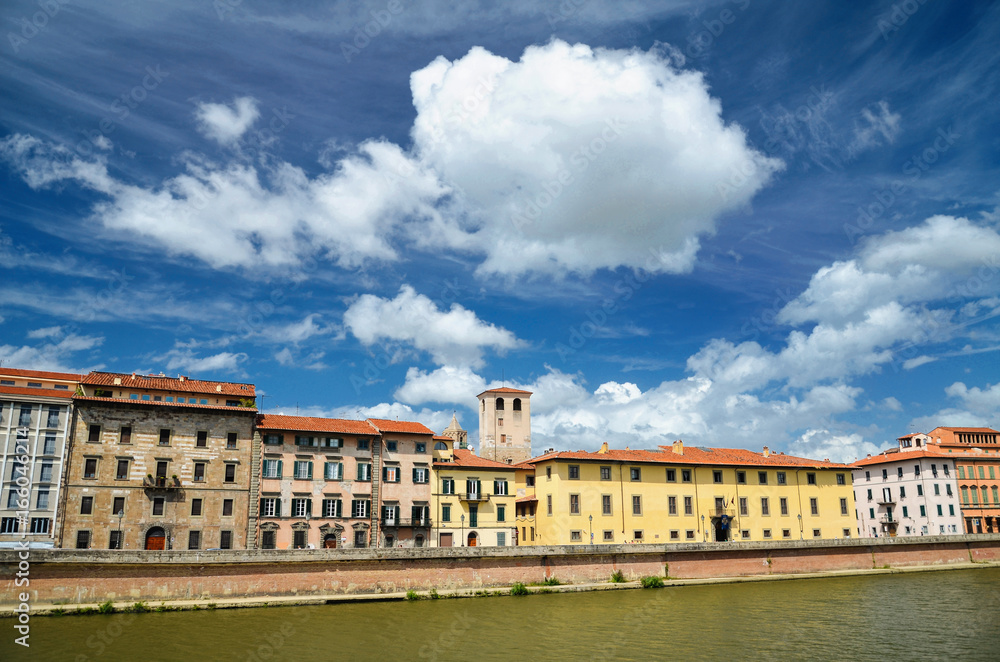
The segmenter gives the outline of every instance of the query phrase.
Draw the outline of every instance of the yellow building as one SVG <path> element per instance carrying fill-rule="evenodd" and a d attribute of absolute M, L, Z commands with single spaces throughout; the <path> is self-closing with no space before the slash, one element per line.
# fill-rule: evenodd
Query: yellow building
<path fill-rule="evenodd" d="M 454 441 L 448 437 L 435 437 L 432 483 L 432 545 L 444 547 L 455 546 L 505 546 L 518 544 L 516 530 L 514 526 L 515 468 L 511 465 L 478 457 L 469 449 L 453 448 Z"/>
<path fill-rule="evenodd" d="M 519 544 L 531 545 L 644 543 L 789 540 L 852 537 L 856 524 L 850 468 L 846 465 L 772 453 L 765 447 L 762 453 L 739 449 L 685 447 L 681 441 L 655 450 L 609 450 L 606 443 L 598 452 L 553 452 L 516 465 L 517 491 L 516 526 L 525 531 Z"/>

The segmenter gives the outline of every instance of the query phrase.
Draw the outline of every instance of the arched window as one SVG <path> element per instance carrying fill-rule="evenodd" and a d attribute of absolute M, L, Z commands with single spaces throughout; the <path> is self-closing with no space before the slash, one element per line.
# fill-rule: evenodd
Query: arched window
<path fill-rule="evenodd" d="M 497 411 L 501 411 L 504 410 L 504 402 L 503 398 L 497 398 L 496 401 L 495 407 Z"/>
<path fill-rule="evenodd" d="M 438 450 L 439 451 L 444 450 L 444 451 L 448 450 L 447 444 L 439 441 L 440 442 L 436 442 L 434 446 L 434 450 Z"/>
<path fill-rule="evenodd" d="M 485 400 L 481 401 L 481 409 L 484 413 L 485 411 Z"/>
<path fill-rule="evenodd" d="M 521 411 L 521 402 L 520 398 L 515 398 L 513 401 L 513 411 Z"/>

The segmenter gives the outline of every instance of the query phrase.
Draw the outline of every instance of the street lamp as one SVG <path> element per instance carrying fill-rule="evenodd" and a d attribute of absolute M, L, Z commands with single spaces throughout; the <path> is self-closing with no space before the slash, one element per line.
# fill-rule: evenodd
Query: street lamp
<path fill-rule="evenodd" d="M 701 518 L 703 537 L 703 541 L 707 540 L 707 530 L 705 527 L 705 516 L 701 514 Z"/>
<path fill-rule="evenodd" d="M 118 532 L 117 549 L 122 549 L 122 521 L 124 514 L 123 508 L 122 510 L 121 508 L 117 514 L 119 521 Z"/>
<path fill-rule="evenodd" d="M 594 543 L 594 537 L 592 527 L 593 517 L 592 513 L 590 516 L 589 514 L 590 532 L 590 544 L 593 545 Z"/>
<path fill-rule="evenodd" d="M 802 517 L 801 513 L 797 515 L 800 531 L 800 540 L 803 540 L 803 530 Z"/>
<path fill-rule="evenodd" d="M 465 546 L 464 530 L 464 526 L 465 516 L 463 513 L 460 517 L 461 523 L 461 537 L 460 541 L 461 545 L 459 546 Z"/>

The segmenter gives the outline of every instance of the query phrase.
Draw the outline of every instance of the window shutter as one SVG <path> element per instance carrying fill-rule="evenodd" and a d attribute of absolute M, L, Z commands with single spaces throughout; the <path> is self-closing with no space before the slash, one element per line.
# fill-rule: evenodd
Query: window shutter
<path fill-rule="evenodd" d="M 308 466 L 308 478 L 311 479 L 313 478 L 313 463 L 309 461 Z"/>
<path fill-rule="evenodd" d="M 312 500 L 311 498 L 306 500 L 306 514 L 307 516 L 311 516 L 312 512 Z"/>
<path fill-rule="evenodd" d="M 494 480 L 494 494 L 496 495 L 500 493 L 499 486 L 499 481 Z"/>
<path fill-rule="evenodd" d="M 389 468 L 384 465 L 383 464 L 382 471 L 382 479 L 385 483 L 388 479 L 388 469 Z"/>
<path fill-rule="evenodd" d="M 278 459 L 277 464 L 277 472 L 276 476 L 277 478 L 281 478 L 283 474 L 283 461 Z"/>
<path fill-rule="evenodd" d="M 418 481 L 416 468 L 412 468 L 412 482 L 417 483 Z"/>
<path fill-rule="evenodd" d="M 281 514 L 281 500 L 277 498 L 275 500 L 275 516 L 280 518 Z"/>
<path fill-rule="evenodd" d="M 337 467 L 337 473 L 335 477 L 338 479 L 343 479 L 343 464 L 338 462 Z"/>

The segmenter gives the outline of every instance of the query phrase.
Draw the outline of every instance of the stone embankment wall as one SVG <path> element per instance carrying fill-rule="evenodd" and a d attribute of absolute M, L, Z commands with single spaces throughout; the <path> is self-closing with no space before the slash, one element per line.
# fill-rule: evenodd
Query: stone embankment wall
<path fill-rule="evenodd" d="M 1000 534 L 911 538 L 755 543 L 707 543 L 664 545 L 509 547 L 268 551 L 160 552 L 78 550 L 0 550 L 0 606 L 15 605 L 21 592 L 28 592 L 31 604 L 82 604 L 106 601 L 146 601 L 388 593 L 410 590 L 478 588 L 537 582 L 553 577 L 569 583 L 604 582 L 618 569 L 631 579 L 651 575 L 675 578 L 715 578 L 912 567 L 1000 561 Z M 29 585 L 14 582 L 27 576 Z"/>

